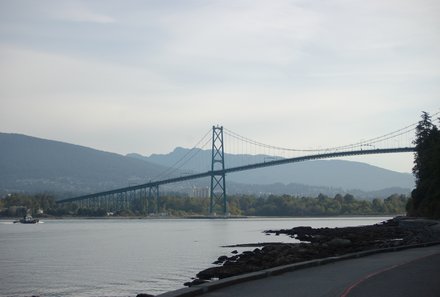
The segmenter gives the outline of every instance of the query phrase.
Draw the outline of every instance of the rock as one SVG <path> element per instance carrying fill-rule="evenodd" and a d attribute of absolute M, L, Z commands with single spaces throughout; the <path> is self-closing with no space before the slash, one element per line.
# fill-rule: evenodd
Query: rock
<path fill-rule="evenodd" d="M 221 264 L 228 260 L 228 257 L 224 255 L 222 256 L 221 256 L 214 262 L 212 263 L 216 265 Z"/>
<path fill-rule="evenodd" d="M 224 255 L 219 257 L 218 257 L 217 261 L 223 262 L 227 260 L 228 258 L 228 257 Z"/>
<path fill-rule="evenodd" d="M 352 244 L 351 240 L 347 239 L 339 238 L 333 238 L 333 239 L 327 242 L 328 247 L 329 246 L 336 247 L 343 247 L 348 246 Z"/>
<path fill-rule="evenodd" d="M 231 257 L 228 259 L 231 261 L 235 261 L 241 256 L 237 255 L 236 255 Z"/>
<path fill-rule="evenodd" d="M 216 277 L 216 274 L 220 267 L 212 267 L 201 271 L 195 276 L 199 278 L 199 279 L 208 280 L 213 278 Z"/>
<path fill-rule="evenodd" d="M 192 282 L 192 286 L 197 285 L 203 284 L 209 282 L 205 280 L 196 279 Z"/>
<path fill-rule="evenodd" d="M 184 283 L 184 286 L 190 287 L 203 284 L 208 282 L 207 280 L 195 279 L 191 282 L 188 282 Z"/>
<path fill-rule="evenodd" d="M 245 273 L 253 272 L 278 266 L 350 253 L 380 248 L 392 247 L 424 242 L 431 242 L 435 240 L 440 240 L 440 221 L 435 222 L 417 219 L 402 219 L 398 220 L 391 220 L 375 225 L 354 227 L 326 228 L 297 227 L 291 229 L 273 230 L 265 231 L 266 234 L 282 234 L 299 239 L 301 243 L 276 243 L 270 242 L 254 244 L 246 244 L 234 245 L 238 247 L 260 247 L 253 250 L 240 253 L 236 250 L 230 252 L 235 255 L 230 257 L 220 256 L 217 261 L 223 266 L 212 267 L 199 272 L 196 276 L 201 280 L 220 279 Z"/>

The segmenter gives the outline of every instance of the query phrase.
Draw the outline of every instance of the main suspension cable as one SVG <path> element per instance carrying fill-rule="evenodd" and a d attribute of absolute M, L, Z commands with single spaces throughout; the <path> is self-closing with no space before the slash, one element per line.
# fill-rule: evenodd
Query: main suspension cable
<path fill-rule="evenodd" d="M 211 132 L 211 128 L 193 147 L 178 160 L 169 167 L 162 172 L 157 175 L 153 180 L 157 180 L 162 179 L 165 177 L 169 177 L 170 176 L 182 167 L 190 160 L 202 150 L 197 150 L 199 145 L 200 145 Z M 203 145 L 201 148 L 203 148 L 211 141 L 210 137 Z M 182 161 L 184 161 L 186 157 L 190 155 L 190 154 L 194 154 L 189 159 L 184 162 Z M 183 163 L 178 166 L 177 165 L 182 162 Z"/>

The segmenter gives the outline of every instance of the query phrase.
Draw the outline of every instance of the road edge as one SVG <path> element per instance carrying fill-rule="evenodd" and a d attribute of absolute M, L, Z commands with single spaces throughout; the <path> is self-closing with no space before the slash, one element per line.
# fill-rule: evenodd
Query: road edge
<path fill-rule="evenodd" d="M 431 242 L 409 245 L 399 246 L 387 248 L 369 250 L 337 256 L 318 259 L 280 266 L 255 272 L 240 275 L 226 278 L 194 286 L 188 288 L 184 288 L 157 295 L 155 297 L 189 297 L 201 295 L 205 293 L 214 291 L 218 289 L 249 281 L 261 279 L 282 274 L 284 273 L 311 267 L 318 266 L 339 261 L 363 257 L 375 254 L 389 252 L 397 251 L 414 248 L 426 247 L 440 244 L 440 240 Z"/>

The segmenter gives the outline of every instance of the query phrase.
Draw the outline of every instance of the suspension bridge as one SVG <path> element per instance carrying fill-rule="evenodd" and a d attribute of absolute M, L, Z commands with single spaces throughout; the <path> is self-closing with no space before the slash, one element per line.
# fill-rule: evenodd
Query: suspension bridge
<path fill-rule="evenodd" d="M 417 122 L 415 123 L 384 135 L 350 144 L 322 149 L 305 149 L 277 147 L 259 142 L 242 136 L 221 126 L 213 126 L 196 145 L 170 167 L 150 181 L 146 183 L 70 198 L 57 201 L 56 203 L 67 206 L 75 203 L 80 208 L 103 209 L 110 211 L 115 211 L 129 208 L 133 201 L 138 201 L 138 206 L 149 211 L 159 212 L 160 186 L 204 178 L 210 178 L 209 197 L 209 214 L 213 214 L 218 210 L 226 216 L 228 212 L 228 207 L 226 185 L 226 175 L 231 173 L 311 160 L 324 159 L 351 156 L 413 152 L 415 151 L 413 144 Z M 195 156 L 204 152 L 210 144 L 211 148 L 210 157 L 209 168 L 202 170 L 193 170 L 188 174 L 181 176 L 182 168 L 196 160 Z M 225 151 L 246 156 L 241 164 L 230 167 L 225 167 Z M 155 210 L 148 209 L 149 201 L 155 201 Z M 225 136 L 232 141 L 225 142 Z"/>

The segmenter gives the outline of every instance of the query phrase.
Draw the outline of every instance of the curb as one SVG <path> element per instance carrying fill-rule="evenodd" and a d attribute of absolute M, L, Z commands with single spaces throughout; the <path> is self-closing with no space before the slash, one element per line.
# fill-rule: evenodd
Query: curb
<path fill-rule="evenodd" d="M 249 281 L 256 280 L 278 275 L 289 272 L 306 268 L 318 266 L 339 261 L 363 257 L 380 253 L 398 251 L 413 248 L 418 248 L 431 246 L 440 244 L 440 241 L 434 241 L 425 243 L 401 246 L 380 249 L 376 249 L 347 254 L 339 256 L 324 258 L 280 266 L 264 270 L 240 275 L 222 279 L 203 284 L 164 293 L 156 296 L 157 297 L 189 297 L 196 296 L 219 289 L 233 285 Z"/>

